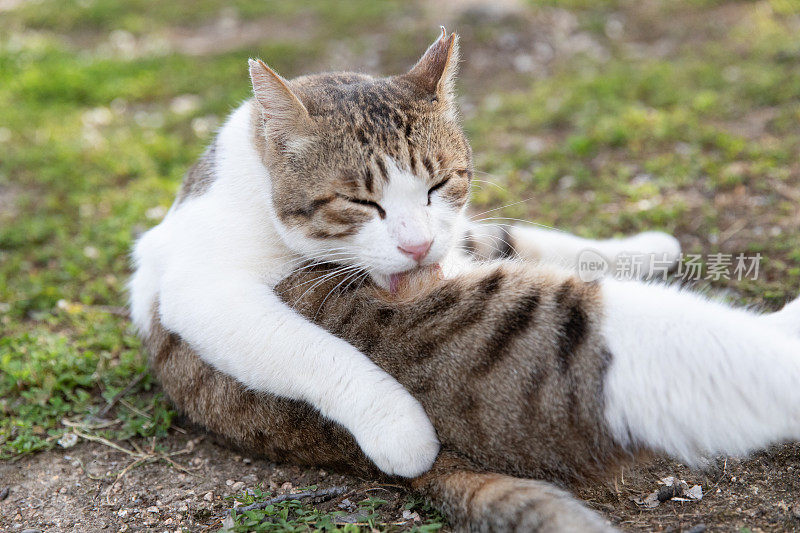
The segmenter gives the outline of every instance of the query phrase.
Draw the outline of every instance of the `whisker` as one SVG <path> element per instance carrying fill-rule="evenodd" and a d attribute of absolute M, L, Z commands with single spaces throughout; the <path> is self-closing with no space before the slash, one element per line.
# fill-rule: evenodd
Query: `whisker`
<path fill-rule="evenodd" d="M 535 197 L 531 197 L 512 203 L 508 204 L 492 209 L 482 212 L 468 218 L 473 221 L 476 217 L 489 213 L 503 209 L 509 207 L 523 203 L 525 203 L 534 198 Z"/>
<path fill-rule="evenodd" d="M 510 248 L 513 253 L 517 256 L 521 255 L 511 242 L 510 244 L 509 242 L 497 235 L 486 233 L 475 233 L 473 230 L 470 234 L 479 238 L 487 238 L 492 239 L 494 243 L 483 242 L 491 248 L 492 252 L 496 252 L 499 254 L 504 247 Z M 458 245 L 458 247 L 469 252 L 469 249 L 464 245 Z"/>
<path fill-rule="evenodd" d="M 319 280 L 323 281 L 328 278 L 336 275 L 342 272 L 349 270 L 352 266 L 343 266 L 324 273 L 318 277 L 313 277 L 309 280 L 297 284 L 283 290 L 278 293 L 283 294 L 289 291 L 303 286 L 309 283 L 312 283 Z"/>
<path fill-rule="evenodd" d="M 361 276 L 368 274 L 362 270 L 360 270 L 348 274 L 345 278 L 332 288 L 325 297 L 319 306 L 312 320 L 315 320 L 317 316 L 324 306 L 328 298 L 341 286 L 350 279 L 358 279 L 359 276 Z M 352 280 L 348 285 L 352 284 Z"/>
<path fill-rule="evenodd" d="M 475 223 L 482 223 L 486 221 L 503 220 L 510 220 L 543 228 L 564 233 L 568 233 L 567 231 L 543 224 L 527 220 L 508 217 L 486 217 L 482 219 L 471 221 Z M 488 222 L 488 224 L 512 228 L 517 227 L 515 225 L 497 222 Z"/>
<path fill-rule="evenodd" d="M 322 276 L 322 278 L 318 279 L 317 282 L 307 289 L 299 298 L 295 299 L 294 304 L 296 304 L 304 298 L 306 294 L 307 294 L 315 288 L 329 279 L 336 276 L 341 274 L 348 273 L 354 270 L 359 270 L 362 268 L 359 264 L 354 266 L 350 266 L 334 271 L 334 273 Z"/>
<path fill-rule="evenodd" d="M 476 178 L 472 178 L 472 183 L 476 183 L 485 184 L 491 185 L 497 188 L 501 191 L 503 192 L 507 192 L 507 189 L 501 186 L 495 182 L 494 181 L 486 180 L 481 180 Z"/>

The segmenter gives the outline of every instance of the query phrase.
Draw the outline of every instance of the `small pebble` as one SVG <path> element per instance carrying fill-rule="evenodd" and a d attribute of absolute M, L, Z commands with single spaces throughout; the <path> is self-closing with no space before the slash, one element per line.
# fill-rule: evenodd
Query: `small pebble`
<path fill-rule="evenodd" d="M 65 433 L 62 437 L 58 439 L 57 444 L 64 448 L 70 448 L 76 445 L 79 439 L 77 434 L 73 433 Z"/>
<path fill-rule="evenodd" d="M 211 502 L 213 499 L 213 492 L 208 492 L 204 495 L 203 499 L 206 501 Z"/>

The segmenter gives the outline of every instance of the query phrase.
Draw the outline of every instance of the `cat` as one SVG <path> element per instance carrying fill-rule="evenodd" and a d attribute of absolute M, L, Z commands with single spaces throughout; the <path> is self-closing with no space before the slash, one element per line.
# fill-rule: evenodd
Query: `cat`
<path fill-rule="evenodd" d="M 409 390 L 423 404 L 444 448 L 430 471 L 406 483 L 441 508 L 457 531 L 614 531 L 613 527 L 561 489 L 606 476 L 611 470 L 642 455 L 665 454 L 695 465 L 709 454 L 742 454 L 800 434 L 800 298 L 777 313 L 761 315 L 717 303 L 678 288 L 607 279 L 586 284 L 568 270 L 523 262 L 499 261 L 473 264 L 449 279 L 423 271 L 406 276 L 391 293 L 369 280 L 355 284 L 331 265 L 300 268 L 276 286 L 276 292 L 300 313 L 354 345 Z M 225 438 L 234 445 L 275 460 L 327 467 L 371 478 L 381 474 L 348 433 L 307 404 L 255 392 L 203 362 L 180 336 L 163 328 L 154 307 L 152 329 L 144 339 L 154 373 L 173 402 L 192 421 Z"/>
<path fill-rule="evenodd" d="M 259 63 L 250 65 L 256 98 L 237 110 L 198 164 L 189 173 L 166 220 L 139 241 L 135 254 L 137 269 L 131 284 L 133 316 L 151 355 L 152 368 L 169 396 L 191 419 L 237 444 L 275 459 L 329 467 L 371 476 L 409 473 L 375 460 L 374 448 L 365 447 L 356 432 L 309 399 L 254 385 L 257 375 L 241 379 L 225 362 L 203 353 L 207 345 L 190 339 L 205 325 L 226 353 L 242 344 L 241 329 L 257 340 L 262 332 L 285 335 L 283 347 L 297 344 L 302 331 L 265 322 L 261 331 L 238 307 L 256 301 L 221 274 L 237 275 L 266 257 L 281 267 L 261 273 L 258 284 L 248 285 L 256 295 L 269 291 L 305 326 L 317 322 L 324 339 L 338 337 L 356 353 L 369 355 L 383 374 L 425 408 L 444 447 L 429 471 L 407 482 L 435 502 L 459 529 L 488 530 L 603 531 L 612 529 L 603 519 L 545 480 L 570 485 L 603 474 L 608 468 L 648 451 L 665 453 L 691 463 L 704 453 L 740 453 L 798 435 L 798 356 L 800 302 L 776 314 L 759 316 L 725 307 L 673 289 L 604 280 L 589 284 L 562 270 L 507 262 L 477 266 L 452 245 L 459 239 L 478 256 L 536 258 L 574 264 L 579 250 L 589 247 L 611 257 L 616 250 L 677 254 L 675 241 L 661 233 L 645 234 L 629 240 L 596 242 L 534 228 L 471 225 L 464 215 L 472 162 L 458 129 L 437 127 L 455 118 L 450 90 L 456 37 L 443 34 L 406 77 L 378 80 L 350 74 L 326 75 L 285 82 Z M 391 203 L 417 184 L 417 202 L 437 210 L 437 233 L 450 242 L 440 261 L 424 261 L 443 252 L 406 242 L 413 264 L 440 265 L 446 280 L 428 279 L 354 260 L 352 253 L 372 251 L 386 235 L 359 235 L 364 250 L 327 245 L 322 256 L 307 246 L 354 237 L 403 208 Z M 306 130 L 274 124 L 273 138 L 258 136 L 265 123 L 298 112 L 297 105 L 329 113 L 330 127 L 351 138 L 340 150 L 314 151 L 315 140 L 294 134 Z M 412 122 L 403 104 L 424 107 L 416 98 L 386 96 L 399 82 L 438 108 Z M 369 159 L 357 184 L 348 185 L 347 162 L 377 151 L 395 154 L 392 159 Z M 259 154 L 280 156 L 291 179 L 280 182 Z M 163 311 L 187 285 L 216 294 L 184 292 L 186 307 Z M 347 392 L 334 381 L 321 380 L 331 398 Z M 265 244 L 250 224 L 254 219 L 274 242 Z M 361 192 L 372 182 L 375 201 L 343 191 Z M 320 172 L 316 181 L 297 169 L 306 163 Z M 265 84 L 276 91 L 264 104 L 257 99 Z M 389 429 L 393 424 L 374 413 L 360 413 Z M 207 321 L 182 329 L 199 311 Z M 256 106 L 285 104 L 268 113 Z M 220 210 L 225 201 L 241 210 Z M 341 369 L 323 368 L 335 378 Z M 405 174 L 396 160 L 405 156 Z"/>
<path fill-rule="evenodd" d="M 421 404 L 399 383 L 354 346 L 306 319 L 282 302 L 273 288 L 300 264 L 309 260 L 340 265 L 342 274 L 365 271 L 378 286 L 392 288 L 405 273 L 418 267 L 438 264 L 450 274 L 468 261 L 457 245 L 466 236 L 475 249 L 498 249 L 570 262 L 582 247 L 590 246 L 610 258 L 622 247 L 649 253 L 666 253 L 674 262 L 680 249 L 674 238 L 661 233 L 649 233 L 622 240 L 591 241 L 556 232 L 512 227 L 501 238 L 465 217 L 472 174 L 472 152 L 458 120 L 453 91 L 458 52 L 457 36 L 443 32 L 408 73 L 383 79 L 348 72 L 305 76 L 287 82 L 259 60 L 248 63 L 254 95 L 231 114 L 199 162 L 189 171 L 175 201 L 163 221 L 140 237 L 133 251 L 134 273 L 129 284 L 131 317 L 145 337 L 154 326 L 152 307 L 158 303 L 158 322 L 187 342 L 205 362 L 252 390 L 306 402 L 351 433 L 364 452 L 384 473 L 412 477 L 429 470 L 440 448 L 436 433 Z"/>

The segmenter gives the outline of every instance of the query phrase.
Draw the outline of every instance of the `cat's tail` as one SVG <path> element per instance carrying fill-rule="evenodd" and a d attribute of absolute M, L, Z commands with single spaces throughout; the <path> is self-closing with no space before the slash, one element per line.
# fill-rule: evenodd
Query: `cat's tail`
<path fill-rule="evenodd" d="M 426 497 L 445 514 L 456 532 L 536 532 L 541 533 L 574 532 L 613 532 L 617 530 L 598 514 L 583 505 L 568 493 L 547 482 L 520 478 L 481 471 L 456 454 L 444 451 L 440 455 L 429 472 L 412 481 L 412 487 Z"/>
<path fill-rule="evenodd" d="M 774 443 L 800 439 L 800 335 L 790 331 L 793 324 L 800 332 L 800 305 L 796 301 L 776 315 L 761 315 L 741 309 L 735 309 L 676 288 L 637 283 L 603 280 L 602 285 L 604 312 L 602 331 L 613 357 L 605 381 L 605 417 L 613 434 L 621 444 L 634 448 L 646 448 L 664 452 L 692 465 L 713 454 L 741 455 Z"/>

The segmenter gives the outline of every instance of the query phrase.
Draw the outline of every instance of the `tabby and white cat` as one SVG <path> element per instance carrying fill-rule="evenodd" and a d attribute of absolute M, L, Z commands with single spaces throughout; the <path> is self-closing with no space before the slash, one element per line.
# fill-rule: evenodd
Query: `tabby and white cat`
<path fill-rule="evenodd" d="M 521 262 L 475 263 L 455 252 L 454 242 L 465 236 L 468 248 L 483 257 L 521 256 L 572 263 L 581 249 L 589 247 L 611 256 L 620 250 L 678 254 L 674 240 L 662 234 L 645 234 L 626 241 L 591 242 L 542 230 L 471 225 L 463 216 L 471 176 L 469 147 L 456 123 L 451 91 L 456 38 L 443 35 L 407 75 L 385 79 L 338 73 L 284 81 L 258 62 L 250 65 L 256 97 L 234 113 L 202 160 L 190 172 L 168 217 L 136 244 L 137 270 L 132 282 L 132 311 L 165 392 L 189 418 L 238 445 L 276 459 L 366 474 L 419 474 L 429 467 L 441 441 L 443 449 L 430 470 L 408 483 L 437 503 L 459 530 L 608 531 L 610 526 L 563 491 L 540 480 L 570 484 L 594 477 L 644 451 L 662 452 L 692 464 L 708 453 L 741 454 L 800 434 L 800 299 L 773 315 L 734 309 L 674 288 L 609 280 L 586 284 L 567 270 Z M 353 272 L 367 272 L 371 279 L 353 284 Z M 440 263 L 445 280 L 429 274 Z"/>
<path fill-rule="evenodd" d="M 464 215 L 472 174 L 471 152 L 458 121 L 452 92 L 457 58 L 456 36 L 443 34 L 407 74 L 383 79 L 352 73 L 320 74 L 286 81 L 258 60 L 249 62 L 254 96 L 233 112 L 199 163 L 189 172 L 176 201 L 164 221 L 141 237 L 134 250 L 135 272 L 130 284 L 132 318 L 145 337 L 153 331 L 153 309 L 158 306 L 158 322 L 190 345 L 204 361 L 253 390 L 306 402 L 351 432 L 366 455 L 385 473 L 413 477 L 429 469 L 439 450 L 438 438 L 422 406 L 402 385 L 351 344 L 305 318 L 285 304 L 273 288 L 307 260 L 341 265 L 339 273 L 367 272 L 380 287 L 395 287 L 404 273 L 421 266 L 440 264 L 448 276 L 465 268 L 466 260 L 456 245 L 468 233 L 472 248 L 484 249 L 496 246 L 497 231 L 471 224 Z M 568 235 L 529 228 L 513 228 L 500 236 L 505 251 L 518 250 L 527 257 L 573 262 L 579 250 L 590 247 L 612 258 L 620 250 L 668 254 L 674 259 L 680 250 L 675 240 L 661 233 L 647 233 L 628 240 L 591 242 Z M 653 308 L 653 327 L 663 328 L 658 310 Z M 621 290 L 618 304 L 624 313 L 628 295 Z"/>

